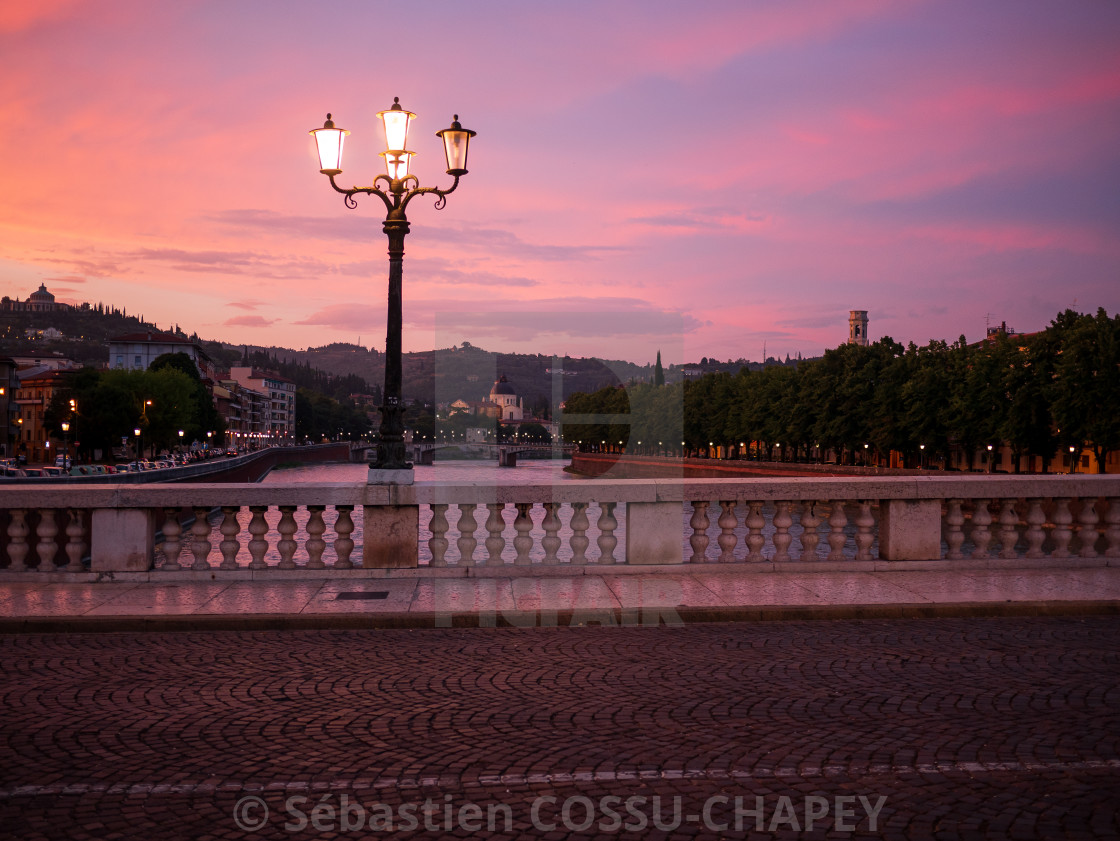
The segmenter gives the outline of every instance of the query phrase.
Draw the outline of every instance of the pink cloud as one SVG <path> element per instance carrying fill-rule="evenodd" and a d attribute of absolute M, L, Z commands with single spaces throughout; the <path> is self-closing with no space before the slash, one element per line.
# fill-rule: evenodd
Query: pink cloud
<path fill-rule="evenodd" d="M 269 327 L 276 323 L 276 319 L 267 319 L 258 315 L 249 315 L 230 318 L 223 322 L 224 326 L 236 327 L 259 328 Z"/>

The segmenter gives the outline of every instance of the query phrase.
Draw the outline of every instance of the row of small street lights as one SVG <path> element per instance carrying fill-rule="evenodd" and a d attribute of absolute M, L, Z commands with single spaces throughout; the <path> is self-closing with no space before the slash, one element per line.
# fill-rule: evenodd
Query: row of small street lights
<path fill-rule="evenodd" d="M 443 209 L 448 195 L 457 188 L 460 177 L 466 174 L 469 142 L 477 133 L 463 128 L 455 114 L 450 126 L 435 133 L 443 142 L 448 174 L 455 179 L 447 190 L 420 186 L 419 178 L 409 172 L 411 160 L 416 153 L 408 149 L 409 130 L 416 115 L 402 108 L 396 96 L 391 107 L 376 113 L 384 129 L 385 151 L 378 154 L 385 160 L 386 174 L 378 174 L 370 187 L 341 188 L 335 180 L 342 172 L 342 157 L 345 138 L 350 132 L 335 125 L 329 112 L 322 127 L 309 131 L 316 143 L 321 173 L 328 177 L 332 188 L 343 195 L 345 205 L 353 210 L 358 205 L 353 196 L 362 193 L 379 197 L 387 208 L 383 229 L 389 240 L 389 267 L 385 383 L 376 457 L 371 467 L 382 470 L 412 470 L 405 453 L 401 379 L 403 242 L 410 229 L 405 208 L 417 195 L 430 194 L 436 197 L 435 209 Z M 1070 446 L 1071 472 L 1075 472 L 1074 446 Z M 993 445 L 988 445 L 988 469 L 991 470 Z M 920 444 L 923 468 L 925 444 Z M 384 181 L 385 191 L 377 186 Z"/>

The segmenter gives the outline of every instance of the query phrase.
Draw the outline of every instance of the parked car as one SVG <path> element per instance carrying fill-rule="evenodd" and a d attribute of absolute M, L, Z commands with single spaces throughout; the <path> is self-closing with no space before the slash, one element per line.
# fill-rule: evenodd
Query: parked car
<path fill-rule="evenodd" d="M 24 472 L 27 477 L 42 477 L 45 475 L 42 468 L 24 468 L 23 472 Z"/>
<path fill-rule="evenodd" d="M 26 477 L 26 473 L 24 469 L 7 466 L 0 467 L 0 478 L 22 478 Z"/>
<path fill-rule="evenodd" d="M 48 467 L 50 466 L 42 468 L 43 475 L 49 477 L 56 477 L 66 475 L 62 468 L 56 467 Z"/>
<path fill-rule="evenodd" d="M 72 461 L 70 457 L 66 455 L 58 455 L 55 460 L 55 467 L 66 469 L 72 466 Z"/>

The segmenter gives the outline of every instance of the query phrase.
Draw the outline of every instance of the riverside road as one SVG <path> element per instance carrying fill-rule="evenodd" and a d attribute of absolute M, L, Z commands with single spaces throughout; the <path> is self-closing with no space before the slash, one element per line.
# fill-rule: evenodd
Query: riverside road
<path fill-rule="evenodd" d="M 1 637 L 4 759 L 0 769 L 0 836 L 5 838 L 134 839 L 405 837 L 516 838 L 1116 838 L 1120 832 L 1120 618 L 1088 617 L 772 622 L 661 627 L 24 635 Z"/>

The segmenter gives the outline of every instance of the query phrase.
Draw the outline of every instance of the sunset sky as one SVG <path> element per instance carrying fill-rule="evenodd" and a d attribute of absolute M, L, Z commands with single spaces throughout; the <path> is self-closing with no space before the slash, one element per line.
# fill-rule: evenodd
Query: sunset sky
<path fill-rule="evenodd" d="M 441 212 L 420 197 L 410 205 L 404 269 L 405 350 L 423 350 L 467 341 L 490 350 L 595 356 L 651 363 L 659 348 L 667 362 L 792 354 L 815 355 L 846 340 L 849 309 L 869 310 L 871 336 L 909 341 L 983 337 L 986 320 L 1029 332 L 1044 328 L 1061 309 L 1120 311 L 1120 3 L 1103 0 L 852 0 L 848 2 L 606 2 L 377 2 L 0 0 L 0 294 L 24 298 L 42 282 L 64 302 L 100 301 L 210 339 L 301 348 L 340 340 L 384 347 L 387 260 L 381 201 L 364 198 L 350 211 L 319 172 L 309 132 L 331 112 L 348 137 L 342 184 L 367 184 L 383 170 L 376 114 L 396 97 L 414 113 L 414 170 L 425 187 L 449 185 L 437 132 L 456 114 L 475 132 L 467 175 Z"/>

